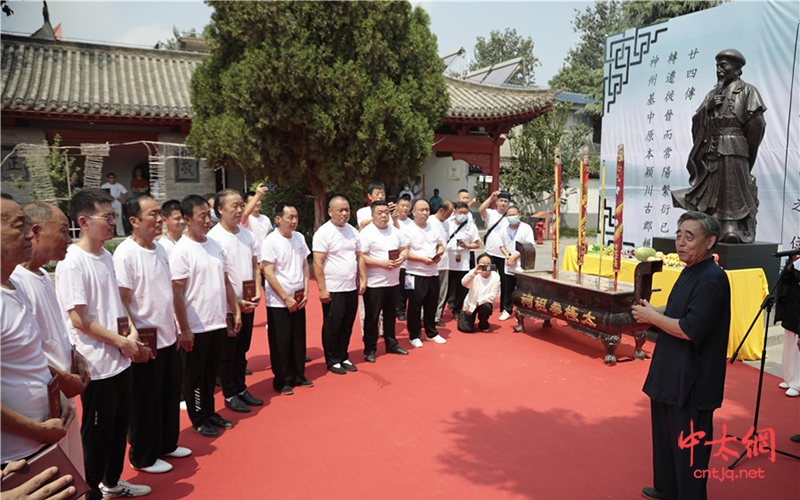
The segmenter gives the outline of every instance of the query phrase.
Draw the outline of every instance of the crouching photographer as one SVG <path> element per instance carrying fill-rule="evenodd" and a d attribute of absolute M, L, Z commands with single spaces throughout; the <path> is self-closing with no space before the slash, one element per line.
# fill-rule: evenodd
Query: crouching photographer
<path fill-rule="evenodd" d="M 479 330 L 485 332 L 489 330 L 489 324 L 488 319 L 491 315 L 494 302 L 500 293 L 501 280 L 488 254 L 484 253 L 477 258 L 477 266 L 463 277 L 461 282 L 464 287 L 468 289 L 468 293 L 464 301 L 461 317 L 458 322 L 458 330 L 465 333 L 473 333 L 475 329 L 475 322 L 477 316 Z"/>

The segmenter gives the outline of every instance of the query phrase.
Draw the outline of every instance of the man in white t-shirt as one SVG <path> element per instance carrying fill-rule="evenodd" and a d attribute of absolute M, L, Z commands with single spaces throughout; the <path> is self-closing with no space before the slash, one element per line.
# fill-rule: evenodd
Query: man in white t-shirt
<path fill-rule="evenodd" d="M 366 275 L 360 275 L 358 263 L 360 253 L 358 232 L 348 222 L 350 218 L 350 209 L 348 201 L 343 196 L 334 196 L 329 203 L 328 213 L 331 220 L 320 226 L 314 235 L 312 244 L 315 276 L 319 291 L 323 314 L 322 340 L 327 369 L 336 374 L 344 374 L 358 370 L 348 358 L 348 350 L 353 324 L 358 307 L 358 296 L 364 292 L 366 285 Z"/>
<path fill-rule="evenodd" d="M 107 173 L 107 182 L 102 185 L 101 188 L 107 190 L 113 199 L 112 204 L 112 208 L 117 215 L 116 230 L 116 236 L 125 236 L 125 230 L 122 217 L 122 203 L 124 203 L 128 196 L 128 190 L 121 184 L 117 183 L 116 176 L 114 173 Z"/>
<path fill-rule="evenodd" d="M 57 442 L 65 437 L 69 421 L 65 422 L 71 409 L 69 404 L 62 405 L 63 418 L 49 418 L 49 410 L 47 385 L 51 378 L 38 327 L 24 293 L 9 279 L 18 264 L 30 259 L 32 234 L 23 212 L 16 202 L 3 198 L 0 202 L 0 289 L 2 295 L 0 302 L 0 349 L 3 357 L 0 369 L 0 461 L 4 463 L 30 457 L 46 444 Z"/>
<path fill-rule="evenodd" d="M 16 267 L 11 277 L 15 287 L 24 293 L 29 302 L 41 336 L 41 344 L 51 371 L 60 376 L 60 389 L 68 398 L 74 412 L 76 408 L 76 397 L 86 389 L 90 379 L 83 356 L 72 350 L 64 315 L 60 308 L 53 284 L 48 273 L 41 267 L 49 262 L 63 260 L 71 240 L 68 219 L 58 207 L 44 202 L 30 203 L 24 207 L 25 216 L 33 236 L 30 259 Z M 84 475 L 83 456 L 79 422 L 72 421 L 67 429 L 67 436 L 58 443 L 80 473 Z"/>
<path fill-rule="evenodd" d="M 508 222 L 505 214 L 511 202 L 509 193 L 499 191 L 495 191 L 480 205 L 479 212 L 485 224 L 487 230 L 484 236 L 485 251 L 491 258 L 500 276 L 501 282 L 501 303 L 506 302 L 504 284 L 506 274 L 502 271 L 505 265 L 505 256 L 500 249 L 503 244 L 503 236 L 506 230 Z M 503 321 L 509 318 L 510 314 L 503 311 L 499 319 Z M 488 208 L 496 202 L 497 209 Z"/>
<path fill-rule="evenodd" d="M 435 318 L 436 326 L 441 327 L 445 326 L 441 319 L 448 293 L 449 265 L 449 260 L 445 254 L 438 263 L 439 289 Z M 446 246 L 450 232 L 448 221 L 453 212 L 453 205 L 451 201 L 447 200 L 442 200 L 438 210 L 428 218 L 428 222 L 439 231 L 442 241 Z"/>
<path fill-rule="evenodd" d="M 461 280 L 470 269 L 469 256 L 472 251 L 480 247 L 482 243 L 478 230 L 474 223 L 469 220 L 469 205 L 464 202 L 457 202 L 454 206 L 454 215 L 450 218 L 447 226 L 449 234 L 445 249 L 445 258 L 449 260 L 447 298 L 446 303 L 450 304 L 454 316 L 457 320 L 461 313 L 463 301 L 467 293 L 467 289 L 461 284 Z M 443 307 L 445 302 L 441 302 Z"/>
<path fill-rule="evenodd" d="M 142 485 L 133 485 L 118 478 L 122 473 L 131 404 L 131 380 L 130 359 L 138 355 L 141 346 L 136 329 L 121 302 L 111 254 L 102 245 L 113 237 L 117 216 L 111 205 L 112 197 L 103 189 L 87 188 L 74 195 L 70 201 L 71 218 L 81 229 L 81 238 L 68 248 L 66 258 L 56 266 L 56 293 L 62 309 L 69 317 L 68 329 L 73 344 L 86 360 L 92 378 L 82 395 L 82 423 L 81 427 L 86 481 L 90 488 L 87 498 L 98 499 L 104 496 L 142 496 L 150 493 L 152 488 Z"/>
<path fill-rule="evenodd" d="M 507 227 L 503 234 L 503 245 L 500 250 L 505 256 L 505 265 L 501 272 L 506 276 L 503 285 L 505 288 L 501 294 L 501 308 L 504 314 L 510 315 L 513 311 L 512 294 L 516 285 L 516 280 L 515 271 L 521 270 L 521 265 L 519 260 L 521 256 L 520 252 L 516 250 L 516 242 L 523 242 L 535 244 L 535 238 L 533 230 L 530 225 L 520 220 L 520 212 L 518 206 L 510 206 L 506 212 Z"/>
<path fill-rule="evenodd" d="M 129 433 L 130 448 L 129 455 L 131 465 L 138 470 L 151 473 L 163 473 L 172 470 L 172 465 L 159 457 L 181 458 L 191 455 L 191 450 L 178 446 L 180 427 L 180 358 L 175 346 L 177 339 L 171 277 L 166 250 L 154 241 L 162 232 L 163 221 L 161 209 L 157 201 L 145 193 L 136 193 L 123 204 L 123 212 L 132 227 L 132 235 L 119 244 L 113 256 L 120 297 L 142 340 L 147 342 L 147 352 L 135 358 L 132 367 L 132 400 Z"/>
<path fill-rule="evenodd" d="M 268 234 L 274 229 L 269 218 L 261 213 L 262 201 L 262 197 L 268 193 L 269 189 L 266 184 L 260 184 L 255 191 L 248 191 L 245 195 L 245 205 L 241 220 L 241 225 L 253 233 L 257 247 L 259 248 Z"/>
<path fill-rule="evenodd" d="M 241 413 L 251 412 L 250 406 L 263 406 L 263 400 L 255 397 L 248 392 L 245 377 L 247 361 L 246 356 L 251 344 L 255 310 L 261 298 L 260 269 L 258 263 L 258 251 L 254 235 L 240 224 L 243 211 L 243 202 L 239 193 L 231 189 L 226 189 L 216 193 L 215 206 L 220 222 L 209 231 L 208 237 L 217 241 L 225 255 L 226 272 L 232 286 L 241 311 L 241 329 L 236 337 L 226 337 L 219 377 L 226 406 L 233 411 Z M 245 299 L 245 286 L 252 295 Z M 229 314 L 234 312 L 228 309 Z"/>
<path fill-rule="evenodd" d="M 189 195 L 181 201 L 181 210 L 187 225 L 187 232 L 178 242 L 170 255 L 169 262 L 172 279 L 174 308 L 180 330 L 179 341 L 184 366 L 183 379 L 183 392 L 193 429 L 202 436 L 213 437 L 220 435 L 219 428 L 230 429 L 235 425 L 215 412 L 214 396 L 215 382 L 219 372 L 226 335 L 238 333 L 241 323 L 241 316 L 235 293 L 227 276 L 224 251 L 217 242 L 206 236 L 211 224 L 210 208 L 205 199 L 197 195 Z M 226 316 L 228 310 L 233 311 L 232 325 L 227 325 Z"/>
<path fill-rule="evenodd" d="M 186 224 L 181 212 L 180 205 L 180 201 L 172 199 L 165 202 L 161 207 L 161 211 L 166 231 L 156 242 L 164 248 L 168 257 L 178 240 L 182 237 Z"/>
<path fill-rule="evenodd" d="M 412 203 L 419 199 L 424 197 L 424 191 L 422 179 L 420 176 L 416 176 L 415 181 L 411 188 L 412 194 Z"/>
<path fill-rule="evenodd" d="M 356 218 L 359 231 L 362 229 L 372 221 L 370 206 L 374 201 L 384 201 L 386 197 L 385 188 L 384 184 L 379 182 L 374 182 L 369 184 L 367 191 L 368 204 L 357 211 Z"/>
<path fill-rule="evenodd" d="M 274 375 L 273 388 L 282 394 L 289 395 L 293 394 L 293 386 L 313 387 L 313 383 L 305 377 L 306 325 L 306 316 L 305 307 L 307 303 L 309 280 L 309 268 L 307 258 L 310 252 L 302 234 L 296 232 L 298 217 L 296 208 L 287 202 L 278 202 L 274 208 L 276 230 L 269 234 L 264 241 L 261 248 L 261 267 L 268 286 L 263 289 L 267 308 L 268 338 L 270 353 L 270 363 Z"/>
<path fill-rule="evenodd" d="M 360 274 L 366 277 L 366 289 L 364 293 L 365 315 L 363 340 L 365 361 L 374 363 L 377 348 L 379 320 L 382 314 L 386 352 L 403 355 L 407 355 L 408 351 L 399 346 L 395 333 L 395 323 L 400 284 L 399 277 L 400 267 L 406 260 L 408 252 L 408 244 L 405 235 L 390 223 L 390 210 L 386 201 L 376 201 L 371 205 L 372 223 L 363 229 L 359 235 L 361 254 L 359 262 Z"/>
<path fill-rule="evenodd" d="M 470 194 L 469 190 L 463 188 L 458 191 L 456 199 L 456 203 L 464 203 L 468 206 L 467 217 L 470 225 L 474 225 L 474 217 L 471 211 L 472 207 L 478 204 L 477 198 L 470 199 Z M 468 269 L 475 267 L 475 251 L 469 251 L 469 265 Z M 452 228 L 453 219 L 455 216 L 455 211 L 449 220 Z M 452 307 L 454 306 L 448 298 L 448 304 Z M 448 295 L 452 298 L 452 293 Z M 458 305 L 459 309 L 462 306 Z"/>
<path fill-rule="evenodd" d="M 391 217 L 393 225 L 401 231 L 409 224 L 413 224 L 413 217 L 409 216 L 411 205 L 411 199 L 410 195 L 401 195 L 398 199 L 397 205 Z M 407 263 L 406 258 L 401 265 L 399 277 L 399 300 L 397 310 L 397 318 L 401 321 L 406 321 L 406 313 L 408 297 L 405 285 L 405 279 Z"/>
<path fill-rule="evenodd" d="M 463 276 L 461 283 L 468 291 L 463 303 L 463 312 L 458 322 L 458 330 L 465 333 L 474 333 L 476 317 L 479 321 L 478 328 L 483 332 L 488 331 L 490 327 L 488 320 L 491 315 L 494 302 L 500 294 L 500 278 L 497 272 L 492 271 L 492 264 L 490 256 L 484 253 L 478 257 L 476 267 Z"/>
<path fill-rule="evenodd" d="M 424 324 L 426 339 L 441 344 L 447 343 L 438 333 L 435 322 L 435 315 L 439 291 L 438 264 L 444 254 L 444 243 L 440 231 L 428 222 L 429 216 L 429 203 L 423 199 L 417 199 L 412 206 L 413 224 L 408 224 L 403 230 L 408 240 L 409 248 L 405 286 L 408 290 L 409 298 L 407 325 L 412 346 L 420 349 L 423 345 L 421 339 L 421 330 Z M 420 318 L 424 308 L 424 321 Z"/>

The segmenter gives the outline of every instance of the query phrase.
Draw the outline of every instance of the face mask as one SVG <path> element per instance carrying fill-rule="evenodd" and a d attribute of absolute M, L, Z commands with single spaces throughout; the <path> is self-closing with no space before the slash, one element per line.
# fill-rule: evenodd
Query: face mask
<path fill-rule="evenodd" d="M 507 218 L 509 225 L 514 226 L 518 225 L 520 221 L 519 216 L 508 216 Z"/>
<path fill-rule="evenodd" d="M 216 214 L 214 210 L 212 209 L 210 212 L 210 217 L 213 222 L 219 222 L 219 218 Z"/>
<path fill-rule="evenodd" d="M 466 220 L 467 222 L 468 216 L 465 214 L 458 214 L 455 216 L 455 220 L 460 224 L 465 222 Z"/>
<path fill-rule="evenodd" d="M 409 186 L 404 186 L 403 190 L 407 191 L 409 190 Z"/>

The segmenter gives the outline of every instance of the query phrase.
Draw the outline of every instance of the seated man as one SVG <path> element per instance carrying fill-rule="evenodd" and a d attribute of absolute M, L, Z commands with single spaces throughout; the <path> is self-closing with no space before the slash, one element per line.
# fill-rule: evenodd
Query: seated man
<path fill-rule="evenodd" d="M 458 330 L 465 333 L 474 333 L 476 315 L 479 322 L 478 327 L 483 333 L 489 330 L 488 319 L 491 315 L 493 304 L 500 293 L 500 278 L 497 272 L 492 269 L 492 261 L 490 256 L 485 253 L 478 257 L 477 266 L 463 277 L 461 282 L 463 286 L 469 289 L 462 308 L 462 315 L 458 322 Z"/>

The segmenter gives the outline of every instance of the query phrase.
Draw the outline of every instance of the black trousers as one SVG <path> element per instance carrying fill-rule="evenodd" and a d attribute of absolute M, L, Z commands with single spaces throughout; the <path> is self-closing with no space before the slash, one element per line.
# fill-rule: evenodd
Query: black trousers
<path fill-rule="evenodd" d="M 516 285 L 516 274 L 509 274 L 501 273 L 505 277 L 505 281 L 502 285 L 503 288 L 501 301 L 502 309 L 510 314 L 513 310 L 513 306 L 512 295 Z"/>
<path fill-rule="evenodd" d="M 505 258 L 502 257 L 490 256 L 492 263 L 496 266 L 501 282 L 501 295 L 500 299 L 501 309 L 511 313 L 511 309 L 506 309 L 506 304 L 510 304 L 511 302 L 510 296 L 506 298 L 507 292 L 507 287 L 506 282 L 508 278 L 504 271 L 505 263 Z"/>
<path fill-rule="evenodd" d="M 322 341 L 325 359 L 328 367 L 338 364 L 348 359 L 349 343 L 356 314 L 358 310 L 358 292 L 355 290 L 347 292 L 330 292 L 330 302 L 322 304 L 323 319 L 322 336 Z"/>
<path fill-rule="evenodd" d="M 470 315 L 464 311 L 457 325 L 459 331 L 466 333 L 474 333 L 476 317 L 479 320 L 479 328 L 486 329 L 489 327 L 488 319 L 491 315 L 493 309 L 492 304 L 486 303 L 478 306 Z"/>
<path fill-rule="evenodd" d="M 254 321 L 254 312 L 241 314 L 241 328 L 236 337 L 225 337 L 224 344 L 224 349 L 219 372 L 219 376 L 223 394 L 226 399 L 242 393 L 248 388 L 245 382 L 245 374 L 247 362 L 246 355 L 250 348 Z"/>
<path fill-rule="evenodd" d="M 448 302 L 453 312 L 454 316 L 461 313 L 464 300 L 467 295 L 469 290 L 462 285 L 461 281 L 468 271 L 450 270 L 448 277 L 449 281 L 448 292 Z"/>
<path fill-rule="evenodd" d="M 701 472 L 696 473 L 702 478 L 695 477 L 695 471 L 705 471 L 708 467 L 713 447 L 706 445 L 706 441 L 713 440 L 713 410 L 703 411 L 689 409 L 691 404 L 687 402 L 686 409 L 657 402 L 651 400 L 651 414 L 653 458 L 654 488 L 662 495 L 672 500 L 706 500 L 707 476 L 703 478 Z M 681 431 L 685 440 L 693 433 L 704 432 L 705 434 L 695 446 L 678 447 Z"/>
<path fill-rule="evenodd" d="M 131 403 L 131 370 L 128 368 L 113 377 L 90 381 L 86 389 L 81 395 L 82 408 L 81 437 L 84 450 L 84 464 L 86 481 L 90 488 L 86 498 L 92 500 L 99 500 L 103 498 L 98 485 L 102 482 L 107 488 L 116 486 L 123 469 Z"/>
<path fill-rule="evenodd" d="M 181 350 L 181 354 L 184 363 L 183 386 L 183 391 L 189 417 L 194 427 L 203 423 L 207 418 L 215 415 L 214 395 L 215 381 L 219 371 L 227 330 L 227 328 L 195 334 L 192 351 L 188 352 Z"/>
<path fill-rule="evenodd" d="M 306 343 L 306 313 L 304 308 L 291 313 L 287 307 L 267 307 L 267 315 L 269 327 L 268 331 L 268 341 L 270 352 L 270 362 L 274 376 L 273 387 L 276 391 L 280 391 L 285 385 L 294 386 L 306 381 L 304 374 Z"/>
<path fill-rule="evenodd" d="M 129 458 L 132 465 L 138 468 L 149 467 L 161 456 L 171 452 L 177 448 L 180 429 L 180 415 L 179 409 L 181 386 L 180 360 L 178 352 L 173 345 L 158 349 L 156 359 L 145 363 L 135 363 L 131 365 L 132 377 L 132 400 L 129 429 Z"/>
<path fill-rule="evenodd" d="M 407 308 L 408 292 L 405 288 L 405 283 L 406 269 L 402 268 L 401 267 L 399 275 L 399 295 L 397 309 L 397 316 L 405 315 Z"/>
<path fill-rule="evenodd" d="M 386 287 L 367 288 L 363 296 L 365 309 L 364 330 L 363 340 L 364 344 L 364 354 L 375 354 L 377 347 L 380 317 L 383 313 L 383 330 L 385 345 L 387 352 L 398 345 L 395 330 L 395 325 L 397 305 L 401 285 Z"/>
<path fill-rule="evenodd" d="M 410 340 L 419 339 L 421 335 L 421 329 L 424 325 L 425 332 L 428 338 L 432 338 L 438 335 L 435 324 L 435 316 L 437 307 L 439 292 L 439 280 L 438 275 L 428 277 L 424 276 L 414 276 L 414 289 L 409 291 L 409 299 L 407 319 L 407 324 Z M 421 314 L 424 309 L 424 318 L 421 318 Z"/>

